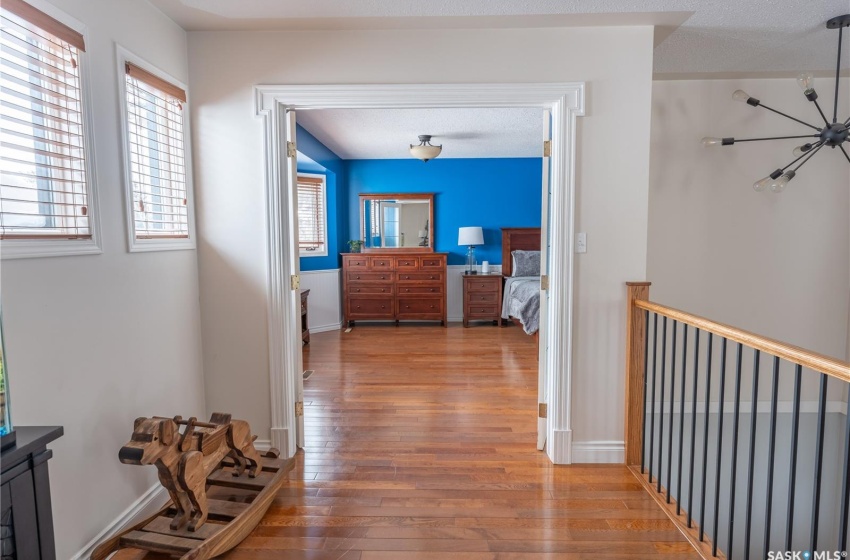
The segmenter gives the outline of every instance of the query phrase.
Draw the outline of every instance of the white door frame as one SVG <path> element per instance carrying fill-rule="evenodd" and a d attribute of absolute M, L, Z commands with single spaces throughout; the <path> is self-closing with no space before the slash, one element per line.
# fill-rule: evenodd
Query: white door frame
<path fill-rule="evenodd" d="M 300 310 L 297 293 L 290 288 L 290 278 L 293 273 L 289 257 L 293 247 L 288 208 L 292 201 L 292 188 L 286 175 L 286 133 L 283 118 L 286 110 L 361 108 L 429 108 L 538 107 L 552 111 L 552 208 L 550 228 L 551 244 L 549 316 L 552 328 L 548 329 L 548 420 L 546 453 L 555 464 L 571 463 L 571 384 L 574 214 L 576 144 L 576 117 L 584 115 L 584 83 L 560 83 L 538 84 L 509 84 L 301 85 L 261 85 L 255 87 L 255 112 L 262 118 L 264 130 L 267 242 L 269 365 L 271 408 L 271 442 L 288 458 L 296 453 L 295 428 L 296 376 L 301 376 L 298 357 L 301 353 Z"/>

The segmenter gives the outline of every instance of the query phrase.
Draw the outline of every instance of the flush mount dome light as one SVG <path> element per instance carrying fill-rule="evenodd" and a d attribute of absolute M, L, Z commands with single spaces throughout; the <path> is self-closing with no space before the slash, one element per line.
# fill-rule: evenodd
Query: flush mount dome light
<path fill-rule="evenodd" d="M 412 156 L 425 162 L 435 158 L 441 153 L 442 145 L 435 146 L 430 143 L 431 135 L 420 135 L 418 136 L 420 143 L 419 145 L 410 145 L 410 152 Z"/>

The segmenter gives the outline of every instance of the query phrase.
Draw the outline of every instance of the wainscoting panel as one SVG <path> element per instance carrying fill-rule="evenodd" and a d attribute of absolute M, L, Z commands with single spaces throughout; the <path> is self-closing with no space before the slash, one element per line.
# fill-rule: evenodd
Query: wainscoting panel
<path fill-rule="evenodd" d="M 462 275 L 466 265 L 449 265 L 447 268 L 447 302 L 448 308 L 447 313 L 448 321 L 459 322 L 463 320 L 463 294 Z M 490 271 L 501 274 L 501 265 L 496 265 L 490 264 Z"/>
<path fill-rule="evenodd" d="M 330 269 L 329 270 L 305 271 L 300 272 L 301 288 L 311 290 L 308 301 L 308 327 L 311 332 L 322 332 L 339 329 L 342 321 L 341 304 L 341 269 Z"/>

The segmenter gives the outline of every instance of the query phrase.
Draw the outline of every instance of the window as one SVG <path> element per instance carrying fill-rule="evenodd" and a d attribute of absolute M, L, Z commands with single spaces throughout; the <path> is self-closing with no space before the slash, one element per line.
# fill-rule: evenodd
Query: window
<path fill-rule="evenodd" d="M 326 256 L 328 252 L 326 240 L 327 223 L 326 218 L 326 189 L 325 176 L 315 175 L 298 174 L 297 181 L 298 209 L 299 251 L 301 256 Z"/>
<path fill-rule="evenodd" d="M 125 152 L 128 188 L 128 223 L 131 251 L 194 248 L 194 242 L 191 238 L 191 209 L 187 176 L 186 147 L 184 140 L 186 99 L 185 89 L 172 79 L 167 80 L 119 52 L 119 61 L 123 58 L 126 138 Z"/>
<path fill-rule="evenodd" d="M 12 257 L 101 252 L 97 245 L 92 198 L 92 183 L 87 160 L 87 125 L 84 118 L 80 54 L 86 50 L 82 34 L 21 0 L 3 0 L 0 16 L 0 66 L 0 175 L 0 237 L 3 241 L 3 257 Z"/>

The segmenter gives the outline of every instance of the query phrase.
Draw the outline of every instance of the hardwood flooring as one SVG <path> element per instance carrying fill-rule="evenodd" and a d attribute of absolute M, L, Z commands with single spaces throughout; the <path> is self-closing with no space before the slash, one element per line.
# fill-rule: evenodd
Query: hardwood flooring
<path fill-rule="evenodd" d="M 316 371 L 305 383 L 306 447 L 297 457 L 297 466 L 260 525 L 243 543 L 222 558 L 229 560 L 301 559 L 324 560 L 408 560 L 621 559 L 695 559 L 698 555 L 624 465 L 553 466 L 536 445 L 537 362 L 535 341 L 516 327 L 475 326 L 467 329 L 452 324 L 447 330 L 436 326 L 356 326 L 351 333 L 333 332 L 314 334 L 304 354 L 305 368 Z"/>

